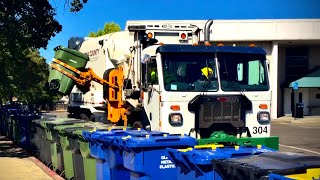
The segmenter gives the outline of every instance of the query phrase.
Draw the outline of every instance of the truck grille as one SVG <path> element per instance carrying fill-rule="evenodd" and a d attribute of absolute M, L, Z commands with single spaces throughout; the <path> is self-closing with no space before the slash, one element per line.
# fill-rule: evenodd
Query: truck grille
<path fill-rule="evenodd" d="M 230 96 L 228 97 L 222 97 L 224 98 L 216 97 L 212 97 L 204 99 L 200 105 L 199 114 L 199 128 L 209 128 L 212 124 L 217 123 L 226 123 L 231 124 L 235 127 L 243 127 L 244 123 L 241 119 L 241 112 L 243 112 L 241 109 L 241 97 L 239 96 Z"/>

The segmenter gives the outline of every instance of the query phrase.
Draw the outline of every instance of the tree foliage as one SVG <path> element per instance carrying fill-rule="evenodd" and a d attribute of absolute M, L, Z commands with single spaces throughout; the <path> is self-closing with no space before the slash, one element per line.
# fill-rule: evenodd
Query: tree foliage
<path fill-rule="evenodd" d="M 83 4 L 87 3 L 88 0 L 66 0 L 66 4 L 69 5 L 70 5 L 70 11 L 73 12 L 78 12 L 83 9 Z"/>
<path fill-rule="evenodd" d="M 91 37 L 97 37 L 107 34 L 114 32 L 117 32 L 121 30 L 120 26 L 119 25 L 114 23 L 115 22 L 110 22 L 112 23 L 105 23 L 104 28 L 102 29 L 98 29 L 98 31 L 96 32 L 90 32 L 88 36 Z"/>
<path fill-rule="evenodd" d="M 54 36 L 61 31 L 62 27 L 54 17 L 56 15 L 55 11 L 47 0 L 43 1 L 31 0 L 2 0 L 0 3 L 0 83 L 0 101 L 5 100 L 9 100 L 13 95 L 25 100 L 34 101 L 37 99 L 45 98 L 49 93 L 45 92 L 44 85 L 46 81 L 48 70 L 48 66 L 44 58 L 41 57 L 37 49 L 46 47 L 50 38 Z"/>

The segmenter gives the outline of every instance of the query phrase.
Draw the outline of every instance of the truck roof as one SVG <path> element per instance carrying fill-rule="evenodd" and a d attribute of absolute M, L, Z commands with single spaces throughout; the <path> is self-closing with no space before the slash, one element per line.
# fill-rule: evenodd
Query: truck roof
<path fill-rule="evenodd" d="M 167 44 L 168 45 L 163 45 L 158 47 L 156 51 L 161 53 L 164 52 L 209 52 L 213 53 L 220 52 L 239 53 L 258 54 L 265 55 L 266 53 L 264 49 L 259 47 L 246 47 L 240 46 L 236 47 L 232 46 L 199 46 L 187 45 Z"/>

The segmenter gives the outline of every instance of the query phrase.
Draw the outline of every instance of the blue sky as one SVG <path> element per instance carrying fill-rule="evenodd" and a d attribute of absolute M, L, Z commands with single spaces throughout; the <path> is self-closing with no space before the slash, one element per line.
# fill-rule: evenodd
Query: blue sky
<path fill-rule="evenodd" d="M 312 18 L 320 18 L 320 0 L 232 0 L 201 0 L 196 1 L 188 0 L 140 0 L 136 1 L 126 0 L 89 0 L 85 5 L 83 10 L 77 13 L 71 13 L 64 5 L 65 0 L 50 0 L 52 6 L 56 8 L 57 12 L 56 18 L 63 27 L 61 32 L 50 40 L 46 50 L 42 49 L 40 51 L 42 56 L 46 58 L 48 63 L 53 59 L 53 48 L 59 45 L 67 46 L 68 39 L 73 36 L 85 37 L 92 31 L 96 31 L 104 26 L 105 22 L 114 22 L 120 25 L 123 30 L 127 20 L 206 20 L 211 18 L 216 19 L 279 19 Z"/>

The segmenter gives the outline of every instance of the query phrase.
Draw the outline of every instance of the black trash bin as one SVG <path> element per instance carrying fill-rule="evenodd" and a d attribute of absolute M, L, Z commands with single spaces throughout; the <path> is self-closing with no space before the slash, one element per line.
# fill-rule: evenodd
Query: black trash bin
<path fill-rule="evenodd" d="M 296 103 L 296 109 L 295 118 L 303 118 L 303 114 L 304 104 L 302 103 Z"/>

